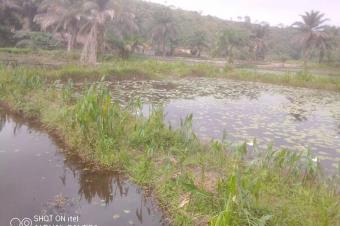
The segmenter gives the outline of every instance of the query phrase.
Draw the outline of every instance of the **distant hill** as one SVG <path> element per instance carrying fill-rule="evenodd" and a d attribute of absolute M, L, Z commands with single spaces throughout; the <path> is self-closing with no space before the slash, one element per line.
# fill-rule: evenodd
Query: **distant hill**
<path fill-rule="evenodd" d="M 243 31 L 249 34 L 260 24 L 251 23 L 251 18 L 244 18 L 244 21 L 235 21 L 225 20 L 211 16 L 204 16 L 197 12 L 184 10 L 176 8 L 170 8 L 160 4 L 142 1 L 140 0 L 124 0 L 123 4 L 131 10 L 136 16 L 140 29 L 140 33 L 146 40 L 150 40 L 150 36 L 153 24 L 152 20 L 156 13 L 166 8 L 170 9 L 178 27 L 178 45 L 182 47 L 190 47 L 189 39 L 198 31 L 206 33 L 209 47 L 205 51 L 212 55 L 218 38 L 218 34 L 224 30 L 229 29 L 234 29 Z M 262 26 L 268 26 L 268 30 L 265 36 L 266 50 L 266 58 L 279 60 L 292 59 L 299 59 L 300 55 L 300 49 L 298 45 L 295 36 L 296 31 L 291 27 L 284 27 L 270 26 L 262 22 Z M 332 54 L 340 56 L 339 49 L 335 49 Z M 336 42 L 340 43 L 340 31 Z M 242 53 L 237 54 L 242 55 Z"/>

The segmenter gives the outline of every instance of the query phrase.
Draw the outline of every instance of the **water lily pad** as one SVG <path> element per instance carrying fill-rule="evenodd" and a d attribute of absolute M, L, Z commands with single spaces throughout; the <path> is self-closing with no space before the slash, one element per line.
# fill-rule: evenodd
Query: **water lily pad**
<path fill-rule="evenodd" d="M 132 211 L 126 209 L 122 211 L 125 213 L 128 214 Z"/>
<path fill-rule="evenodd" d="M 113 217 L 114 220 L 116 220 L 121 217 L 120 216 L 119 214 L 114 214 Z"/>

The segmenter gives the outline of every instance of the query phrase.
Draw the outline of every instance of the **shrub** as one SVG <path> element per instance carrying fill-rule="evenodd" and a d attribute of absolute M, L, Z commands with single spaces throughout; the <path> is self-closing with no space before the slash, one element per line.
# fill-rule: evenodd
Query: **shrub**
<path fill-rule="evenodd" d="M 36 48 L 44 49 L 48 49 L 48 50 L 60 48 L 62 46 L 60 41 L 56 40 L 51 33 L 43 32 L 30 32 L 20 31 L 15 34 L 14 37 L 17 42 L 15 47 L 23 48 L 27 48 L 38 49 Z"/>

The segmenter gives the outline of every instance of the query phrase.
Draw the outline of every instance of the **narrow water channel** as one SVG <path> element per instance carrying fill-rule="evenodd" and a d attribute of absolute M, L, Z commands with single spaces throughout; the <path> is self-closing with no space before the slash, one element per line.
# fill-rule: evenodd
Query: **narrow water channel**
<path fill-rule="evenodd" d="M 42 225 L 51 226 L 55 225 L 66 226 L 106 226 L 141 225 L 149 226 L 165 224 L 161 213 L 155 204 L 146 196 L 142 190 L 122 176 L 109 172 L 94 172 L 75 157 L 66 157 L 61 151 L 61 147 L 47 135 L 27 123 L 5 113 L 0 108 L 0 226 L 20 226 Z"/>

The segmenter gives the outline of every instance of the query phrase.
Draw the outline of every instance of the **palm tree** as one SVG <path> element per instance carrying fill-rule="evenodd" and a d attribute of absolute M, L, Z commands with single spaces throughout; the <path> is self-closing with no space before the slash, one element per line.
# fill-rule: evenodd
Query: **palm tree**
<path fill-rule="evenodd" d="M 252 30 L 252 34 L 250 36 L 250 45 L 251 45 L 250 49 L 254 56 L 256 62 L 259 59 L 264 60 L 267 47 L 266 43 L 265 38 L 268 32 L 268 26 L 266 25 L 258 25 Z"/>
<path fill-rule="evenodd" d="M 320 11 L 313 11 L 313 10 L 309 12 L 305 12 L 305 14 L 300 16 L 301 17 L 303 21 L 301 22 L 296 22 L 292 25 L 297 28 L 300 34 L 299 35 L 299 42 L 301 43 L 302 47 L 303 56 L 304 62 L 304 69 L 306 72 L 307 68 L 307 64 L 309 51 L 314 47 L 325 45 L 324 44 L 327 35 L 324 31 L 325 26 L 323 25 L 328 19 L 324 19 L 325 14 L 318 12 Z"/>
<path fill-rule="evenodd" d="M 319 59 L 318 61 L 320 65 L 322 63 L 325 56 L 327 52 L 329 52 L 335 45 L 335 44 L 332 39 L 332 38 L 329 34 L 325 33 L 323 33 L 318 37 L 316 41 L 315 46 L 319 51 Z"/>
<path fill-rule="evenodd" d="M 37 5 L 41 2 L 38 0 L 1 0 L 0 3 L 0 10 L 9 14 L 19 20 L 21 25 L 21 29 L 25 31 L 32 31 L 33 27 L 33 19 L 37 11 L 38 6 Z"/>
<path fill-rule="evenodd" d="M 330 61 L 330 59 L 331 51 L 336 48 L 337 45 L 336 38 L 339 34 L 339 30 L 335 27 L 326 27 L 324 31 L 324 34 L 320 35 L 317 41 L 316 42 L 316 47 L 318 48 L 319 52 L 319 63 L 322 63 L 324 59 L 325 55 L 327 55 Z"/>
<path fill-rule="evenodd" d="M 196 31 L 192 37 L 190 39 L 191 51 L 195 56 L 200 57 L 203 49 L 208 47 L 207 43 L 207 39 L 206 34 L 204 31 Z"/>
<path fill-rule="evenodd" d="M 143 42 L 138 34 L 139 29 L 136 23 L 135 19 L 135 15 L 128 10 L 130 9 L 123 9 L 116 18 L 110 25 L 105 35 L 105 43 L 108 48 L 113 49 L 118 49 L 120 57 L 124 58 L 128 58 L 132 52 L 136 49 L 136 46 L 141 45 Z"/>
<path fill-rule="evenodd" d="M 12 40 L 13 32 L 21 27 L 19 15 L 18 15 L 12 10 L 10 10 L 7 1 L 1 0 L 0 1 L 0 47 L 5 46 L 9 44 L 11 45 L 15 44 L 13 38 Z"/>
<path fill-rule="evenodd" d="M 34 19 L 34 23 L 35 22 L 40 25 L 41 29 L 45 31 L 50 28 L 53 28 L 54 32 L 59 31 L 62 33 L 66 31 L 67 39 L 67 50 L 69 51 L 74 48 L 79 30 L 80 24 L 81 12 L 82 14 L 81 7 L 81 2 L 72 0 L 44 0 L 40 6 L 37 14 Z"/>
<path fill-rule="evenodd" d="M 167 50 L 167 45 L 169 49 L 173 49 L 173 46 L 176 42 L 177 32 L 177 28 L 170 10 L 166 8 L 160 11 L 158 11 L 155 15 L 155 24 L 152 33 L 152 38 L 154 42 L 157 46 L 157 48 L 163 56 L 166 56 Z"/>
<path fill-rule="evenodd" d="M 228 57 L 228 61 L 229 63 L 233 63 L 234 59 L 234 49 L 243 47 L 245 44 L 247 39 L 247 35 L 243 32 L 238 30 L 231 29 L 227 29 L 220 34 L 217 46 L 220 53 L 221 51 L 222 55 Z"/>
<path fill-rule="evenodd" d="M 86 0 L 82 5 L 82 19 L 83 23 L 81 28 L 80 33 L 87 34 L 87 37 L 82 51 L 81 58 L 81 62 L 85 64 L 87 63 L 92 64 L 96 64 L 97 60 L 97 54 L 99 43 L 103 45 L 104 39 L 104 31 L 105 25 L 108 21 L 113 20 L 116 15 L 117 7 L 117 1 L 105 0 Z"/>

